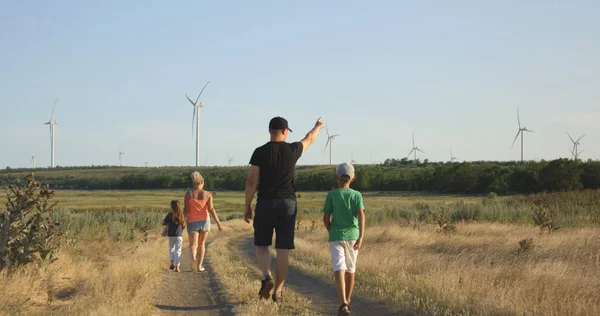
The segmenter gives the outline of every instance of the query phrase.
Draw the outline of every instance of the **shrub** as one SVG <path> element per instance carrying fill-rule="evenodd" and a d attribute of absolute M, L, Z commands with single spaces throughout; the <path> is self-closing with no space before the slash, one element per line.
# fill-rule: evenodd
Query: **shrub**
<path fill-rule="evenodd" d="M 5 189 L 7 202 L 5 211 L 0 213 L 0 270 L 11 269 L 34 261 L 39 263 L 47 261 L 51 262 L 55 260 L 54 255 L 59 246 L 57 227 L 61 223 L 53 223 L 49 215 L 50 211 L 55 207 L 57 202 L 51 202 L 54 194 L 47 186 L 41 186 L 39 182 L 35 180 L 32 173 L 25 178 L 25 182 L 21 187 L 21 179 L 16 179 L 14 184 L 8 185 Z"/>

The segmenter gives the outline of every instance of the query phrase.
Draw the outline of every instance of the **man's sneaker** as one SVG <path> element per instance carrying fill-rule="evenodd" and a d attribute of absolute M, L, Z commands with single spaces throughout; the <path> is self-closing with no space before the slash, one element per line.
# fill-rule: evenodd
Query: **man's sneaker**
<path fill-rule="evenodd" d="M 270 293 L 274 286 L 274 282 L 272 278 L 273 277 L 268 277 L 261 281 L 261 287 L 259 293 L 259 297 L 264 299 L 268 299 L 270 295 Z"/>
<path fill-rule="evenodd" d="M 282 296 L 281 292 L 279 293 L 273 293 L 272 296 L 272 300 L 276 303 L 277 303 L 281 302 L 282 298 Z"/>

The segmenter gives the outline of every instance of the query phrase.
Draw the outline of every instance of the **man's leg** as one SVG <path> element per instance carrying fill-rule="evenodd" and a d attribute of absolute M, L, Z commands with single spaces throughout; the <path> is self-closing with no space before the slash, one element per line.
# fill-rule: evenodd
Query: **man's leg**
<path fill-rule="evenodd" d="M 276 293 L 281 293 L 283 286 L 287 276 L 289 265 L 289 249 L 276 249 L 277 256 L 276 261 L 276 267 L 275 290 Z"/>
<path fill-rule="evenodd" d="M 274 286 L 274 282 L 272 278 L 270 269 L 271 263 L 271 259 L 268 247 L 272 244 L 273 224 L 273 219 L 270 211 L 271 205 L 271 201 L 257 201 L 255 215 L 253 223 L 254 231 L 254 243 L 256 247 L 256 255 L 260 271 L 263 273 L 264 278 L 261 282 L 261 287 L 259 291 L 259 297 L 261 298 L 268 299 Z"/>
<path fill-rule="evenodd" d="M 277 254 L 276 263 L 276 274 L 274 295 L 276 295 L 275 300 L 279 300 L 288 273 L 289 261 L 289 251 L 295 248 L 294 241 L 295 225 L 297 210 L 296 201 L 284 199 L 285 200 L 278 200 L 276 205 L 277 219 L 275 226 L 276 238 L 276 250 Z"/>
<path fill-rule="evenodd" d="M 259 267 L 260 270 L 263 275 L 264 276 L 271 275 L 271 269 L 270 271 L 271 262 L 271 258 L 268 246 L 256 246 L 256 255 Z"/>

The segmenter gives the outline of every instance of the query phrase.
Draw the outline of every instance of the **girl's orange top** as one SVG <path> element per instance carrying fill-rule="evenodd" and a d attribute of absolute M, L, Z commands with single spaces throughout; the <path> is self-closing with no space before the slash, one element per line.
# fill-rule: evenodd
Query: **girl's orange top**
<path fill-rule="evenodd" d="M 187 201 L 186 206 L 188 214 L 187 215 L 187 223 L 209 220 L 208 209 L 210 205 L 209 202 L 212 197 L 210 192 L 204 191 L 199 191 L 195 192 L 193 191 L 189 191 L 189 195 L 190 197 Z"/>

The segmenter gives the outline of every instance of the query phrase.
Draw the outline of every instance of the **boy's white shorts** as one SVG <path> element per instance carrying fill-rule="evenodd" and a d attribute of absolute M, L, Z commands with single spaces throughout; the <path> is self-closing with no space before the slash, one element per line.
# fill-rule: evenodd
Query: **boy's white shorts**
<path fill-rule="evenodd" d="M 335 241 L 329 243 L 332 261 L 333 268 L 334 272 L 341 270 L 345 270 L 350 273 L 355 273 L 358 251 L 353 249 L 353 247 L 357 240 L 345 240 L 343 241 Z"/>

